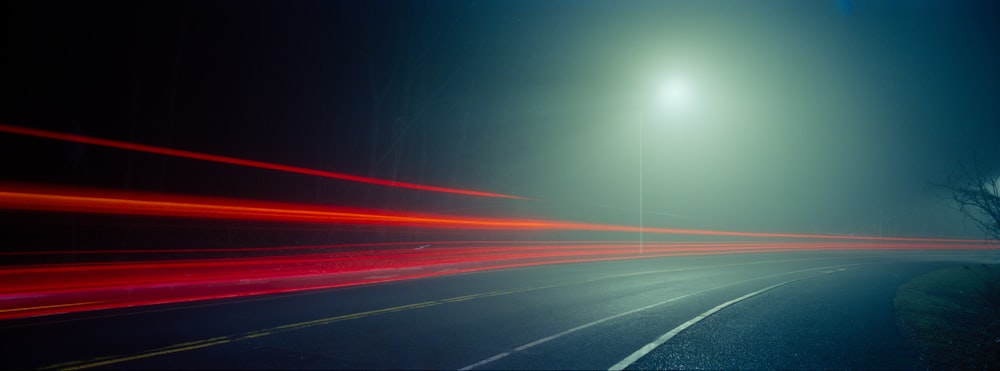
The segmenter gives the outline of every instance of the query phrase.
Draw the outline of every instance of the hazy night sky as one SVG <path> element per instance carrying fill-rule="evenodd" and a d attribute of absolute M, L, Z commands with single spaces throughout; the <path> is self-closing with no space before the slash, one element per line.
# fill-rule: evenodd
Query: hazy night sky
<path fill-rule="evenodd" d="M 0 180 L 461 213 L 570 219 L 633 225 L 637 224 L 640 124 L 642 129 L 643 186 L 647 225 L 752 231 L 860 234 L 896 235 L 980 237 L 972 223 L 966 226 L 930 182 L 941 182 L 975 151 L 986 166 L 1000 166 L 1000 7 L 986 1 L 506 1 L 389 1 L 8 2 L 2 5 L 3 35 L 0 44 L 0 122 L 24 126 L 403 181 L 515 194 L 544 201 L 518 202 L 435 196 L 355 184 L 0 134 Z M 657 100 L 663 83 L 684 84 L 686 102 Z"/>

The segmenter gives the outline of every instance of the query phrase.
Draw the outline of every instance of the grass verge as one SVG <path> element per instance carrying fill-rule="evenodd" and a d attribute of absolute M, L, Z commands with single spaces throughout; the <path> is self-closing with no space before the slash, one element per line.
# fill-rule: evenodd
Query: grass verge
<path fill-rule="evenodd" d="M 906 337 L 917 349 L 928 366 L 934 369 L 1000 369 L 1000 264 L 969 264 L 936 271 L 917 277 L 898 288 L 894 302 L 898 323 Z"/>

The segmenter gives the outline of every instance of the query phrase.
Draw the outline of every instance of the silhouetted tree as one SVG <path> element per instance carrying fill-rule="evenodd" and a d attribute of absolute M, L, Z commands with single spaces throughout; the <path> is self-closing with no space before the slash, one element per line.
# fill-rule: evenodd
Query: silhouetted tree
<path fill-rule="evenodd" d="M 966 217 L 974 222 L 989 238 L 1000 239 L 1000 183 L 1000 177 L 988 173 L 974 156 L 973 163 L 971 168 L 962 165 L 959 170 L 951 175 L 943 187 L 950 191 L 951 197 L 956 203 L 959 209 Z"/>

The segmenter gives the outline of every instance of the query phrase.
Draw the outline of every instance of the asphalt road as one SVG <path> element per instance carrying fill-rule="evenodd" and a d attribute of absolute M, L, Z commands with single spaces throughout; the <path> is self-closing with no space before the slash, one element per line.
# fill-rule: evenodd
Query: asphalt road
<path fill-rule="evenodd" d="M 710 255 L 553 265 L 456 275 L 284 295 L 124 309 L 4 321 L 0 322 L 1 368 L 248 369 L 651 369 L 770 369 L 779 368 L 838 369 L 849 368 L 902 369 L 924 367 L 906 344 L 894 322 L 892 302 L 897 286 L 918 275 L 962 261 L 985 262 L 990 252 L 836 251 L 797 252 Z"/>

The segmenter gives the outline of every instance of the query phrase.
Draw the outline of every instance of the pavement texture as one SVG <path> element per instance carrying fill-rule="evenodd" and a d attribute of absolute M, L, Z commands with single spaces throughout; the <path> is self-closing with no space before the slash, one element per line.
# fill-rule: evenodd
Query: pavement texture
<path fill-rule="evenodd" d="M 153 306 L 0 321 L 0 341 L 5 347 L 0 368 L 239 369 L 606 369 L 617 365 L 629 369 L 912 369 L 924 367 L 898 331 L 891 303 L 897 287 L 913 277 L 955 263 L 984 261 L 983 251 L 815 251 L 691 256 L 553 265 L 453 275 L 345 288 L 247 298 Z"/>

